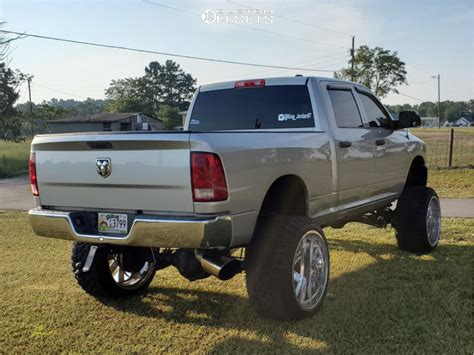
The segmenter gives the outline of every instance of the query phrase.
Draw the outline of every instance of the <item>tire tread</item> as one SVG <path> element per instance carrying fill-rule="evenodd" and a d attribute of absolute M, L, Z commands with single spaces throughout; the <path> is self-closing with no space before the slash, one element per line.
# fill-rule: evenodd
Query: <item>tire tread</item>
<path fill-rule="evenodd" d="M 308 230 L 313 229 L 318 231 L 325 241 L 324 232 L 308 218 L 303 216 L 270 215 L 258 223 L 255 235 L 247 250 L 247 287 L 250 301 L 259 314 L 265 317 L 283 320 L 291 320 L 300 319 L 314 314 L 321 305 L 324 294 L 319 305 L 310 311 L 302 310 L 297 303 L 293 293 L 292 284 L 288 285 L 288 281 L 292 279 L 292 272 L 293 252 L 299 241 L 299 237 Z"/>
<path fill-rule="evenodd" d="M 85 291 L 89 294 L 97 298 L 114 298 L 127 296 L 136 294 L 141 292 L 147 288 L 153 279 L 154 273 L 147 282 L 135 290 L 126 290 L 118 286 L 114 281 L 110 273 L 108 263 L 106 250 L 102 245 L 98 247 L 94 260 L 89 271 L 85 272 L 81 271 L 87 258 L 90 248 L 93 244 L 78 242 L 73 243 L 71 258 L 72 269 L 78 284 Z"/>
<path fill-rule="evenodd" d="M 437 195 L 433 189 L 428 187 L 406 187 L 398 202 L 394 219 L 392 224 L 395 229 L 397 241 L 399 249 L 420 254 L 429 252 L 436 248 L 437 245 L 431 246 L 428 240 L 426 229 L 426 216 L 428 204 L 432 197 Z"/>

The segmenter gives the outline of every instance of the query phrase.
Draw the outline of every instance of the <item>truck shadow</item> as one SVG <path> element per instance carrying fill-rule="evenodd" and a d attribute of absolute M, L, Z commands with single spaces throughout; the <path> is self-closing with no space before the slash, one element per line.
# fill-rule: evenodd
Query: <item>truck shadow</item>
<path fill-rule="evenodd" d="M 222 340 L 213 347 L 213 352 L 286 352 L 295 353 L 320 351 L 341 352 L 396 352 L 413 350 L 413 343 L 424 351 L 454 351 L 449 348 L 447 339 L 457 339 L 461 342 L 469 338 L 469 318 L 465 314 L 471 312 L 472 290 L 472 257 L 474 250 L 472 246 L 441 245 L 434 253 L 420 258 L 397 250 L 394 244 L 374 244 L 358 241 L 330 240 L 330 247 L 334 252 L 353 253 L 363 252 L 370 254 L 371 262 L 361 269 L 331 277 L 329 289 L 323 306 L 314 317 L 297 322 L 279 322 L 260 318 L 250 306 L 247 298 L 231 294 L 201 290 L 166 287 L 151 287 L 146 296 L 131 298 L 125 302 L 104 301 L 108 306 L 144 317 L 159 318 L 179 324 L 191 324 L 209 327 L 210 332 L 222 332 Z M 444 335 L 433 342 L 433 331 Z M 332 264 L 344 262 L 342 258 L 333 258 Z M 235 335 L 229 336 L 227 330 L 232 330 Z M 450 302 L 458 303 L 449 307 Z"/>

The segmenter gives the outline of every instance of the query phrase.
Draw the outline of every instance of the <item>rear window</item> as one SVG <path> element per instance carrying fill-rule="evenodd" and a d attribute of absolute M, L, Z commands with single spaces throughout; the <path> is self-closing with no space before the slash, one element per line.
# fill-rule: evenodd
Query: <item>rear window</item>
<path fill-rule="evenodd" d="M 314 127 L 314 118 L 309 95 L 307 87 L 302 85 L 285 85 L 283 86 L 269 86 L 254 88 L 226 89 L 199 93 L 194 104 L 190 120 L 189 129 L 202 131 L 223 130 L 291 128 L 297 128 Z"/>

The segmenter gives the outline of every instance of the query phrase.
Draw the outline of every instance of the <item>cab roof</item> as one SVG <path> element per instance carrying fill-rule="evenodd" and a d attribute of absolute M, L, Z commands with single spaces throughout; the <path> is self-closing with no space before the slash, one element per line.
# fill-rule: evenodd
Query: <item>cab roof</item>
<path fill-rule="evenodd" d="M 199 92 L 227 89 L 231 89 L 235 87 L 236 82 L 241 81 L 265 79 L 265 86 L 282 85 L 305 85 L 310 78 L 314 79 L 318 82 L 322 81 L 354 85 L 364 89 L 369 90 L 367 88 L 360 84 L 348 81 L 332 78 L 326 77 L 304 76 L 292 76 L 290 77 L 269 77 L 271 78 L 260 77 L 249 79 L 241 79 L 237 80 L 214 83 L 202 85 L 199 88 Z"/>

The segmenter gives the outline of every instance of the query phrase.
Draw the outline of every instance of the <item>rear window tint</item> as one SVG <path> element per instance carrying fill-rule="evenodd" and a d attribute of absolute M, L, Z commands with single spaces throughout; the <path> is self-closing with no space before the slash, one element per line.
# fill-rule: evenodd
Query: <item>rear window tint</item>
<path fill-rule="evenodd" d="M 297 128 L 314 127 L 314 118 L 307 86 L 301 85 L 286 85 L 282 86 L 268 86 L 256 88 L 226 89 L 198 93 L 191 115 L 189 129 L 206 131 L 217 130 L 229 130 L 252 129 Z"/>

